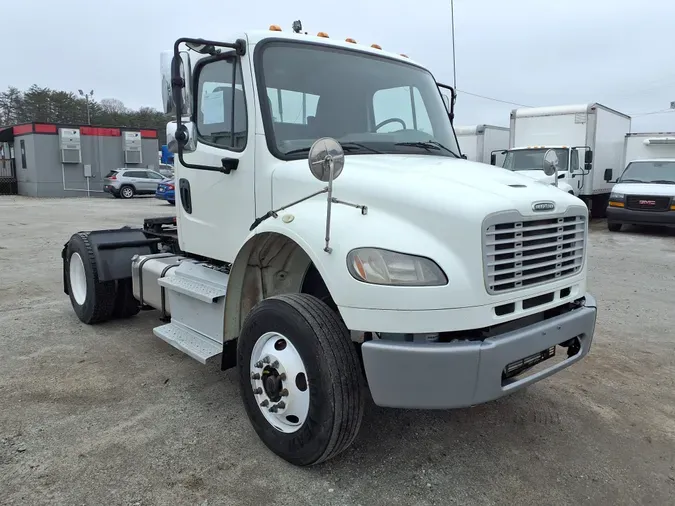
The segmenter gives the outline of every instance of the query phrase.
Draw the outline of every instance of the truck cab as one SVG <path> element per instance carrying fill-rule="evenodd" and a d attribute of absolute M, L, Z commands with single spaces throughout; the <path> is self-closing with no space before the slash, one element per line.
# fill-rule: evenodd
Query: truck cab
<path fill-rule="evenodd" d="M 514 172 L 462 159 L 453 129 L 454 89 L 437 82 L 430 71 L 409 57 L 349 39 L 337 40 L 322 32 L 308 36 L 296 22 L 291 33 L 278 28 L 235 34 L 217 41 L 181 37 L 161 60 L 165 109 L 176 117 L 167 127 L 168 146 L 175 154 L 176 216 L 146 220 L 142 227 L 77 232 L 62 249 L 64 288 L 79 319 L 87 324 L 132 317 L 141 310 L 155 311 L 159 321 L 152 333 L 202 363 L 217 361 L 223 369 L 235 369 L 245 410 L 256 433 L 272 451 L 294 465 L 309 466 L 333 458 L 351 445 L 362 421 L 366 389 L 376 405 L 394 408 L 451 409 L 489 402 L 551 376 L 585 358 L 592 344 L 597 311 L 595 299 L 587 291 L 587 207 L 573 196 Z M 545 156 L 547 173 L 558 163 Z"/>
<path fill-rule="evenodd" d="M 494 151 L 491 155 L 491 164 L 495 166 L 497 153 L 504 155 L 504 160 L 501 166 L 508 170 L 514 171 L 541 182 L 555 186 L 568 193 L 579 196 L 584 176 L 591 170 L 592 162 L 592 151 L 584 148 L 551 145 L 549 146 L 539 146 L 517 147 L 505 150 Z M 544 155 L 550 150 L 554 151 L 559 162 L 557 176 L 545 174 L 543 170 Z"/>

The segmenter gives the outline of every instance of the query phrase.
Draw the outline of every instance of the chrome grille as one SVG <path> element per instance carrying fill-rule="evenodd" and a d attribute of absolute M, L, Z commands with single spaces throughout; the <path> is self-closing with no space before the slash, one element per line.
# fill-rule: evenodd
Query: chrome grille
<path fill-rule="evenodd" d="M 520 221 L 496 221 L 505 217 L 503 215 L 494 217 L 484 230 L 484 272 L 486 287 L 489 293 L 496 294 L 522 289 L 568 277 L 580 271 L 583 265 L 586 240 L 586 216 L 582 215 L 555 217 L 540 219 L 523 219 L 518 215 Z"/>

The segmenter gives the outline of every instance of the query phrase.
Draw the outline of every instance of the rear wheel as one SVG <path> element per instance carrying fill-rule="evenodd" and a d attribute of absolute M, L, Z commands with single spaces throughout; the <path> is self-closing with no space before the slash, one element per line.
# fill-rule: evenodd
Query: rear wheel
<path fill-rule="evenodd" d="M 275 453 L 292 464 L 303 466 L 318 464 L 337 455 L 349 447 L 357 435 L 363 415 L 363 382 L 358 357 L 346 328 L 336 313 L 320 300 L 307 294 L 289 294 L 265 299 L 253 308 L 245 320 L 237 345 L 239 377 L 242 398 L 251 423 L 261 440 Z"/>
<path fill-rule="evenodd" d="M 622 226 L 622 224 L 620 223 L 616 223 L 608 222 L 608 227 L 609 231 L 614 232 L 618 232 L 621 230 Z"/>
<path fill-rule="evenodd" d="M 120 187 L 120 196 L 125 199 L 129 199 L 133 197 L 135 193 L 134 187 L 127 185 Z"/>
<path fill-rule="evenodd" d="M 114 308 L 116 296 L 116 287 L 114 281 L 99 282 L 94 253 L 86 233 L 79 233 L 72 236 L 68 244 L 67 252 L 66 279 L 71 303 L 76 314 L 81 321 L 88 324 L 100 323 L 111 319 Z"/>

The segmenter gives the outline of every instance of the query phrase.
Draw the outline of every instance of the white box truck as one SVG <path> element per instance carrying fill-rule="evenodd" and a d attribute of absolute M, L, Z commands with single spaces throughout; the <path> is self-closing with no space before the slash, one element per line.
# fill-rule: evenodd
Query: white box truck
<path fill-rule="evenodd" d="M 483 124 L 482 125 L 464 126 L 456 126 L 455 130 L 461 153 L 466 156 L 468 160 L 484 163 L 489 163 L 492 151 L 505 151 L 509 146 L 509 128 L 491 125 Z M 501 158 L 496 159 L 499 165 L 503 161 L 503 155 L 500 155 Z"/>
<path fill-rule="evenodd" d="M 655 132 L 653 133 L 646 132 L 642 133 L 628 133 L 625 135 L 624 152 L 624 166 L 626 166 L 631 162 L 637 160 L 664 159 L 662 158 L 675 159 L 675 132 Z M 615 174 L 616 178 L 620 174 Z"/>
<path fill-rule="evenodd" d="M 308 466 L 328 460 L 351 446 L 361 425 L 367 389 L 376 405 L 397 408 L 442 409 L 465 407 L 494 400 L 555 374 L 583 359 L 591 348 L 596 318 L 596 301 L 587 293 L 588 209 L 577 198 L 515 173 L 460 158 L 451 119 L 438 88 L 445 89 L 423 65 L 379 47 L 297 33 L 283 33 L 276 27 L 226 36 L 220 41 L 180 38 L 163 60 L 164 106 L 176 119 L 167 125 L 168 147 L 176 152 L 176 216 L 145 221 L 142 227 L 77 232 L 62 249 L 64 289 L 78 318 L 87 324 L 132 317 L 142 309 L 155 310 L 159 320 L 153 334 L 202 363 L 217 361 L 223 369 L 235 369 L 245 410 L 258 436 L 273 452 L 295 465 Z M 395 130 L 381 128 L 395 122 Z"/>
<path fill-rule="evenodd" d="M 517 171 L 541 181 L 556 183 L 551 176 L 546 176 L 541 168 L 544 155 L 549 148 L 556 152 L 559 162 L 558 183 L 568 184 L 573 194 L 581 198 L 589 208 L 593 217 L 604 217 L 613 183 L 611 181 L 621 173 L 624 167 L 624 135 L 631 130 L 631 117 L 597 103 L 586 104 L 514 109 L 511 114 L 510 141 L 502 166 L 510 170 Z M 496 164 L 496 155 L 490 160 Z"/>

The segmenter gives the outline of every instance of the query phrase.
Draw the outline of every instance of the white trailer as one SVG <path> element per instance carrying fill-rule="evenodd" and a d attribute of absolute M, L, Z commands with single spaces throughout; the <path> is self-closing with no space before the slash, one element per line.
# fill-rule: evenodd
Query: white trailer
<path fill-rule="evenodd" d="M 163 67 L 164 109 L 176 119 L 167 125 L 168 147 L 176 153 L 176 216 L 146 220 L 143 227 L 76 232 L 62 249 L 64 289 L 78 318 L 86 324 L 131 317 L 143 309 L 156 310 L 159 320 L 153 334 L 200 362 L 218 361 L 222 369 L 235 368 L 245 410 L 260 439 L 276 454 L 298 466 L 318 464 L 339 454 L 353 443 L 362 420 L 367 388 L 378 406 L 420 409 L 445 409 L 471 406 L 497 399 L 557 373 L 584 358 L 591 348 L 597 312 L 595 299 L 587 292 L 588 209 L 575 197 L 512 172 L 461 159 L 452 125 L 452 99 L 446 110 L 439 84 L 427 69 L 403 55 L 318 34 L 283 33 L 275 25 L 268 30 L 237 33 L 218 41 L 179 38 Z"/>
<path fill-rule="evenodd" d="M 484 163 L 489 163 L 492 152 L 497 150 L 501 151 L 506 150 L 509 146 L 509 128 L 498 126 L 483 124 L 482 125 L 464 126 L 456 126 L 455 130 L 457 138 L 462 154 L 466 156 L 468 160 Z M 499 165 L 504 161 L 498 158 Z"/>
<path fill-rule="evenodd" d="M 573 193 L 582 199 L 590 209 L 593 217 L 604 217 L 613 184 L 612 180 L 620 174 L 624 166 L 623 154 L 625 134 L 631 130 L 631 117 L 597 103 L 586 104 L 530 108 L 519 108 L 512 111 L 511 120 L 509 149 L 502 166 L 510 170 L 519 171 L 536 179 L 555 183 L 541 169 L 544 153 L 549 149 L 554 149 L 560 162 L 558 177 L 572 188 Z"/>
<path fill-rule="evenodd" d="M 625 135 L 624 154 L 624 167 L 633 161 L 638 160 L 661 159 L 675 159 L 675 132 L 657 132 L 651 133 L 646 132 L 642 133 L 628 133 Z M 614 174 L 617 177 L 621 174 Z"/>

